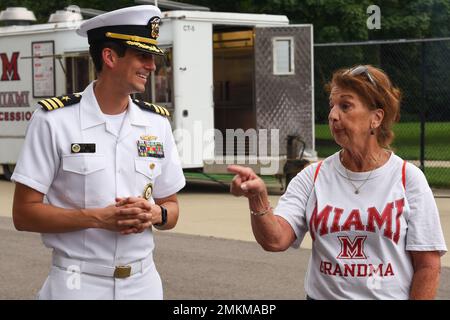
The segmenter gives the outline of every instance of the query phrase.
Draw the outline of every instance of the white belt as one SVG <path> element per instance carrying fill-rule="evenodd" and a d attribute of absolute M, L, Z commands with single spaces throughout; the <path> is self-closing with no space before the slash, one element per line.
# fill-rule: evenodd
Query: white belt
<path fill-rule="evenodd" d="M 67 258 L 53 252 L 52 261 L 53 265 L 62 268 L 77 272 L 95 275 L 118 278 L 126 278 L 136 273 L 145 271 L 147 267 L 153 265 L 153 261 L 152 254 L 145 258 L 126 265 L 116 266 L 108 266 L 96 264 L 80 260 L 75 259 Z M 78 269 L 74 269 L 75 266 Z"/>

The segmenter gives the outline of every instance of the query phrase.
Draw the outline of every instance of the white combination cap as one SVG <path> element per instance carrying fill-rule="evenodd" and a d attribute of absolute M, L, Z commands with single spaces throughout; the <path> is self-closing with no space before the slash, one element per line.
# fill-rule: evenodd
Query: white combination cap
<path fill-rule="evenodd" d="M 87 37 L 89 44 L 110 41 L 115 41 L 123 44 L 128 47 L 153 54 L 164 55 L 164 52 L 157 45 L 157 39 L 159 35 L 159 26 L 161 19 L 161 12 L 158 7 L 151 5 L 141 5 L 139 6 L 127 7 L 96 16 L 82 23 L 76 33 L 82 36 Z"/>

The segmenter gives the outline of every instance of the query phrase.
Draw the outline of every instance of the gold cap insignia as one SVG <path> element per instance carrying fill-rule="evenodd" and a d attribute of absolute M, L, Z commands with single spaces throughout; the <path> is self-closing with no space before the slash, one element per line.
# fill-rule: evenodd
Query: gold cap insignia
<path fill-rule="evenodd" d="M 154 17 L 150 19 L 151 34 L 150 32 L 150 34 L 151 38 L 156 39 L 159 37 L 159 28 L 160 20 L 162 20 L 158 17 Z"/>

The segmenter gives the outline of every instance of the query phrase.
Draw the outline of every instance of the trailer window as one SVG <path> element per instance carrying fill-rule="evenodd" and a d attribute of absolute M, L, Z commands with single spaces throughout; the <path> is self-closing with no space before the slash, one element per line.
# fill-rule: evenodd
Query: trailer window
<path fill-rule="evenodd" d="M 274 37 L 273 40 L 273 59 L 274 63 L 273 66 L 273 73 L 276 75 L 290 75 L 295 74 L 294 63 L 294 41 L 293 37 Z"/>

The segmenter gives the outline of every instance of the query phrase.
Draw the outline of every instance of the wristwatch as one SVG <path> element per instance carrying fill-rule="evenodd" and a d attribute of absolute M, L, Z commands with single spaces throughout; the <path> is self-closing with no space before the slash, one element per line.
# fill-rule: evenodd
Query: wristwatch
<path fill-rule="evenodd" d="M 164 226 L 167 222 L 167 209 L 164 207 L 160 205 L 159 206 L 161 209 L 161 216 L 162 220 L 161 223 L 155 224 L 154 225 L 154 226 L 159 227 Z"/>

